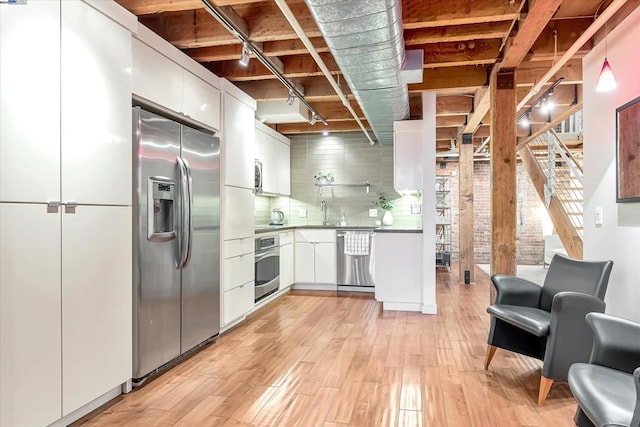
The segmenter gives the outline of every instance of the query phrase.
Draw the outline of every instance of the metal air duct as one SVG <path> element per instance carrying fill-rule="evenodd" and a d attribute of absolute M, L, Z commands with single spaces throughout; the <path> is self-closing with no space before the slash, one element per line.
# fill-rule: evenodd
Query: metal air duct
<path fill-rule="evenodd" d="M 407 85 L 401 82 L 400 73 L 405 57 L 402 23 L 401 0 L 305 0 L 327 44 L 379 142 L 383 144 L 393 144 L 393 122 L 406 119 L 409 114 L 409 99 Z"/>

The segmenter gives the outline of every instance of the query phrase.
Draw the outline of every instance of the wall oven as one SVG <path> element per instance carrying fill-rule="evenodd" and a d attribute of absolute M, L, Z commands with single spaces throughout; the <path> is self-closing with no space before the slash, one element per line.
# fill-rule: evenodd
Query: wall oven
<path fill-rule="evenodd" d="M 255 239 L 255 302 L 275 292 L 279 289 L 279 236 L 270 236 L 268 237 L 259 237 Z"/>

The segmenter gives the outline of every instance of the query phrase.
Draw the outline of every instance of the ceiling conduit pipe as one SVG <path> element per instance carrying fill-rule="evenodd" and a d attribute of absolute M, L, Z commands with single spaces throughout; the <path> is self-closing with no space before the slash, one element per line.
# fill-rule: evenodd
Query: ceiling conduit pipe
<path fill-rule="evenodd" d="M 318 53 L 310 40 L 307 36 L 291 10 L 285 1 L 286 0 L 275 0 L 275 2 L 300 39 L 303 43 L 340 99 L 342 103 L 348 110 L 364 133 L 372 146 L 376 143 L 371 137 L 356 113 L 353 109 L 348 99 L 344 94 L 328 68 Z"/>
<path fill-rule="evenodd" d="M 541 79 L 540 81 L 535 84 L 531 90 L 517 106 L 517 111 L 526 105 L 527 102 L 538 93 L 541 89 L 574 55 L 579 49 L 583 47 L 596 32 L 625 4 L 627 0 L 614 0 L 573 44 L 565 53 L 551 68 Z"/>

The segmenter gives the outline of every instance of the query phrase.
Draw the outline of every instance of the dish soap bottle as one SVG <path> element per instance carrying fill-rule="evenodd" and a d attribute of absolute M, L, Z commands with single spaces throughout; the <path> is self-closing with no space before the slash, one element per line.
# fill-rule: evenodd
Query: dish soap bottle
<path fill-rule="evenodd" d="M 346 218 L 344 212 L 343 212 L 341 216 L 341 218 L 338 225 L 341 226 L 346 226 L 347 224 Z"/>

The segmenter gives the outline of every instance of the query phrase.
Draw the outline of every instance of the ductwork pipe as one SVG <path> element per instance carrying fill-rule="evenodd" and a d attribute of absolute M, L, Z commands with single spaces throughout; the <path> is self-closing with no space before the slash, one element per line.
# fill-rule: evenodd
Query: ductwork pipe
<path fill-rule="evenodd" d="M 404 120 L 409 116 L 409 98 L 407 85 L 401 82 L 400 73 L 405 57 L 402 24 L 401 0 L 305 0 L 327 44 L 379 142 L 383 144 L 393 144 L 393 121 Z"/>

